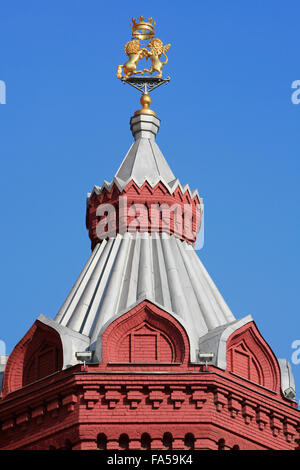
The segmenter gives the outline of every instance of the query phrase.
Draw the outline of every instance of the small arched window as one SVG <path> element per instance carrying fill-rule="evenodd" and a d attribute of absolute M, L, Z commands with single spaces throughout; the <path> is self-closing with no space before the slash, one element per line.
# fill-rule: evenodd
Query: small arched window
<path fill-rule="evenodd" d="M 166 449 L 170 450 L 172 449 L 173 437 L 171 433 L 167 432 L 163 434 L 163 445 Z"/>
<path fill-rule="evenodd" d="M 151 438 L 149 434 L 147 433 L 143 433 L 141 437 L 141 448 L 147 450 L 151 449 Z"/>
<path fill-rule="evenodd" d="M 107 448 L 107 436 L 103 433 L 99 433 L 97 437 L 97 445 L 98 449 L 102 450 L 106 450 Z"/>
<path fill-rule="evenodd" d="M 72 450 L 73 446 L 72 442 L 71 442 L 68 438 L 65 442 L 64 448 L 62 449 L 67 450 Z"/>
<path fill-rule="evenodd" d="M 119 438 L 119 445 L 120 449 L 124 450 L 128 450 L 129 448 L 129 438 L 127 434 L 121 434 Z"/>
<path fill-rule="evenodd" d="M 218 450 L 224 450 L 225 448 L 225 441 L 224 439 L 220 439 L 217 444 L 218 446 Z"/>
<path fill-rule="evenodd" d="M 191 433 L 187 433 L 185 436 L 184 440 L 184 444 L 187 449 L 193 450 L 194 448 L 195 442 L 195 438 L 193 434 Z"/>

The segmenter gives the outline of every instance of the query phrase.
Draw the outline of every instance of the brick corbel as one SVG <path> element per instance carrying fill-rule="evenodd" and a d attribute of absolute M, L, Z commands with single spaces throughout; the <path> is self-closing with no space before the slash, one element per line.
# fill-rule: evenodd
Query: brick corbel
<path fill-rule="evenodd" d="M 29 416 L 27 411 L 21 414 L 22 415 L 17 416 L 16 420 L 16 424 L 19 426 L 20 425 L 25 425 L 29 420 Z"/>
<path fill-rule="evenodd" d="M 251 402 L 247 400 L 244 400 L 242 403 L 242 415 L 246 424 L 250 424 L 250 423 L 256 415 L 256 410 L 255 412 L 256 406 L 256 405 Z"/>
<path fill-rule="evenodd" d="M 286 438 L 287 442 L 292 442 L 295 436 L 298 423 L 294 420 L 287 418 L 285 418 L 283 424 L 283 432 Z"/>
<path fill-rule="evenodd" d="M 43 418 L 45 414 L 45 410 L 43 405 L 40 405 L 32 410 L 32 419 L 37 421 L 35 422 L 38 424 L 40 424 L 43 420 Z"/>
<path fill-rule="evenodd" d="M 184 392 L 185 388 L 184 386 L 174 386 L 176 387 L 171 387 L 171 392 L 170 399 L 173 403 L 174 409 L 178 409 L 181 408 L 182 405 L 186 398 L 186 396 Z"/>
<path fill-rule="evenodd" d="M 164 399 L 165 395 L 164 391 L 165 387 L 163 386 L 149 386 L 150 393 L 149 394 L 148 398 L 152 405 L 152 408 L 157 409 L 159 408 Z"/>
<path fill-rule="evenodd" d="M 232 418 L 234 418 L 238 415 L 241 410 L 241 397 L 231 394 L 228 397 L 228 408 L 230 412 Z"/>
<path fill-rule="evenodd" d="M 78 399 L 76 395 L 75 394 L 71 394 L 66 396 L 62 399 L 62 405 L 65 406 L 66 406 L 68 412 L 70 412 L 74 411 L 75 407 L 75 403 L 76 404 Z"/>
<path fill-rule="evenodd" d="M 192 386 L 191 388 L 192 392 L 191 401 L 194 402 L 195 402 L 195 407 L 198 409 L 202 409 L 205 402 L 206 402 L 207 398 L 206 392 L 206 388 L 198 386 Z"/>
<path fill-rule="evenodd" d="M 7 420 L 2 423 L 2 431 L 7 431 L 14 428 L 14 419 L 12 418 Z"/>
<path fill-rule="evenodd" d="M 282 429 L 283 425 L 282 424 L 283 419 L 282 416 L 277 413 L 272 412 L 270 416 L 270 426 L 272 430 L 272 433 L 274 437 L 277 437 Z"/>
<path fill-rule="evenodd" d="M 100 396 L 99 391 L 99 387 L 93 386 L 95 387 L 85 387 L 84 390 L 83 398 L 86 403 L 86 408 L 89 409 L 93 409 L 95 405 L 99 400 Z"/>
<path fill-rule="evenodd" d="M 214 403 L 218 412 L 221 412 L 228 401 L 227 398 L 227 394 L 226 392 L 222 392 L 218 390 L 215 390 L 214 395 Z"/>
<path fill-rule="evenodd" d="M 141 386 L 127 386 L 127 394 L 126 398 L 130 405 L 131 410 L 132 409 L 136 409 L 141 401 L 142 401 L 143 395 L 141 392 L 141 391 L 143 387 Z"/>
<path fill-rule="evenodd" d="M 58 416 L 58 412 L 60 405 L 58 398 L 54 400 L 53 400 L 47 404 L 47 410 L 50 414 L 51 417 L 56 417 Z"/>
<path fill-rule="evenodd" d="M 105 401 L 107 404 L 109 409 L 114 409 L 121 398 L 121 388 L 120 386 L 116 387 L 112 386 L 106 386 L 105 389 L 105 393 L 104 397 Z"/>
<path fill-rule="evenodd" d="M 259 406 L 256 410 L 256 419 L 258 426 L 260 430 L 264 430 L 269 420 L 268 417 L 268 410 L 263 407 Z"/>

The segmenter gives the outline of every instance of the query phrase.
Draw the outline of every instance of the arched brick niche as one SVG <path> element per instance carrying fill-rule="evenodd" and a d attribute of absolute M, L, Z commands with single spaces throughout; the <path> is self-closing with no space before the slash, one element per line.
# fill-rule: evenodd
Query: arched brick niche
<path fill-rule="evenodd" d="M 253 382 L 275 391 L 280 392 L 280 372 L 277 360 L 273 352 L 259 332 L 254 322 L 252 322 L 245 325 L 233 333 L 229 338 L 227 342 L 227 367 L 228 371 Z"/>
<path fill-rule="evenodd" d="M 62 369 L 63 361 L 63 355 L 61 341 L 57 332 L 50 327 L 37 320 L 20 342 L 19 342 L 10 355 L 5 369 L 3 389 L 3 397 L 11 392 Z"/>
<path fill-rule="evenodd" d="M 182 326 L 169 314 L 151 303 L 147 301 L 143 302 L 117 319 L 107 327 L 103 334 L 102 341 L 102 357 L 104 363 L 142 363 L 146 364 L 177 363 L 182 363 L 187 362 L 189 355 L 189 344 L 187 336 Z"/>

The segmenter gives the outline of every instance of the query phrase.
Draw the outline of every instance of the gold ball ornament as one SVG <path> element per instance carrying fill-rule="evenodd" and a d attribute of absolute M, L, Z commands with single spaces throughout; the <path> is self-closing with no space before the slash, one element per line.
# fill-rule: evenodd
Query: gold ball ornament
<path fill-rule="evenodd" d="M 149 109 L 149 107 L 151 103 L 151 99 L 149 95 L 150 94 L 143 94 L 140 100 L 141 106 L 142 104 L 142 109 L 139 110 L 135 112 L 135 115 L 144 114 L 146 114 L 156 116 L 156 114 L 153 110 Z"/>

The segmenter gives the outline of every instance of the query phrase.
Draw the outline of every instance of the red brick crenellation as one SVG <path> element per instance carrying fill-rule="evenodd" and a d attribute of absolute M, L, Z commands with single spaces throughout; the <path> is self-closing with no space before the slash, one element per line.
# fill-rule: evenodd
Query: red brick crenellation
<path fill-rule="evenodd" d="M 147 181 L 140 187 L 132 180 L 121 192 L 114 183 L 110 191 L 104 188 L 98 196 L 94 191 L 88 202 L 86 217 L 86 222 L 93 249 L 99 241 L 97 233 L 97 226 L 101 218 L 96 215 L 97 209 L 100 205 L 110 204 L 114 207 L 115 211 L 113 215 L 109 214 L 101 217 L 110 219 L 111 232 L 107 232 L 107 237 L 116 235 L 115 233 L 135 232 L 164 233 L 175 236 L 191 244 L 195 243 L 201 224 L 201 206 L 199 197 L 196 195 L 192 199 L 187 189 L 183 194 L 178 186 L 172 194 L 166 189 L 163 183 L 159 182 L 153 189 Z M 164 218 L 163 213 L 158 214 L 155 210 L 155 217 L 151 212 L 151 205 L 173 208 L 170 213 L 170 223 L 168 218 Z M 130 226 L 130 222 L 137 217 L 139 221 L 138 226 Z M 120 205 L 120 198 L 126 196 L 126 207 L 122 202 Z M 142 205 L 146 207 L 147 211 L 139 210 L 137 205 Z M 132 209 L 134 204 L 137 210 Z"/>

